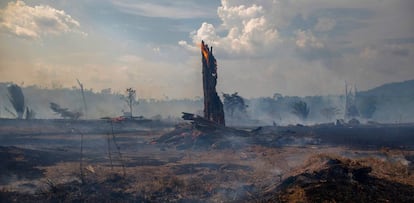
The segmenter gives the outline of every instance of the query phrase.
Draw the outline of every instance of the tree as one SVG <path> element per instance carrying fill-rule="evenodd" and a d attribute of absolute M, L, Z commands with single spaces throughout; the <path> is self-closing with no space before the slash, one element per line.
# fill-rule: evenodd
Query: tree
<path fill-rule="evenodd" d="M 328 107 L 321 109 L 320 112 L 324 117 L 330 121 L 332 120 L 334 116 L 338 115 L 340 111 L 339 110 L 338 108 L 334 107 Z"/>
<path fill-rule="evenodd" d="M 352 88 L 349 89 L 349 92 L 347 83 L 345 83 L 345 118 L 352 118 L 359 117 L 359 111 L 356 104 L 357 96 L 357 91 L 356 87 L 354 87 L 354 91 L 352 93 Z"/>
<path fill-rule="evenodd" d="M 84 112 L 86 120 L 87 118 L 87 104 L 85 99 L 84 88 L 83 84 L 77 79 L 78 85 L 80 86 L 82 97 L 84 108 Z"/>
<path fill-rule="evenodd" d="M 360 99 L 358 99 L 358 108 L 360 113 L 362 117 L 367 118 L 372 118 L 372 117 L 374 113 L 377 109 L 377 102 L 375 98 L 375 97 L 370 96 L 372 97 L 364 97 Z"/>
<path fill-rule="evenodd" d="M 21 89 L 18 85 L 12 84 L 7 87 L 9 95 L 9 100 L 11 103 L 17 114 L 17 118 L 22 120 L 25 109 L 25 106 L 24 97 L 23 93 Z"/>
<path fill-rule="evenodd" d="M 298 102 L 294 102 L 291 107 L 293 108 L 292 113 L 294 114 L 303 120 L 306 120 L 307 116 L 308 117 L 310 110 L 306 102 L 302 101 L 296 101 Z"/>
<path fill-rule="evenodd" d="M 248 105 L 245 104 L 244 100 L 240 95 L 239 97 L 238 92 L 236 92 L 232 94 L 227 94 L 223 93 L 224 101 L 224 108 L 227 113 L 229 113 L 230 116 L 233 117 L 235 112 L 243 114 L 245 114 L 247 109 Z"/>
<path fill-rule="evenodd" d="M 32 109 L 30 109 L 30 108 L 26 106 L 26 112 L 25 119 L 27 119 L 25 120 L 34 119 L 36 115 L 36 112 Z"/>
<path fill-rule="evenodd" d="M 127 88 L 126 91 L 126 95 L 122 96 L 122 99 L 126 102 L 128 107 L 129 107 L 129 115 L 132 119 L 133 115 L 133 106 L 138 104 L 138 101 L 136 99 L 136 90 L 132 88 Z"/>
<path fill-rule="evenodd" d="M 283 95 L 279 93 L 274 93 L 273 95 L 273 99 L 276 100 L 282 99 L 283 97 Z"/>
<path fill-rule="evenodd" d="M 200 46 L 201 50 L 202 60 L 202 77 L 203 87 L 204 101 L 203 99 L 204 105 L 204 118 L 208 120 L 212 121 L 220 125 L 225 126 L 225 121 L 224 106 L 217 93 L 216 88 L 218 75 L 217 72 L 217 62 L 213 54 L 213 48 L 209 46 L 202 41 Z"/>

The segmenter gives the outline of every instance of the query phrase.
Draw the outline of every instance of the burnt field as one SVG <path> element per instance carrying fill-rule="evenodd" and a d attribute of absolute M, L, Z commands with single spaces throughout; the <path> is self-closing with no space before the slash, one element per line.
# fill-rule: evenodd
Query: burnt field
<path fill-rule="evenodd" d="M 308 202 L 354 202 L 360 200 L 367 202 L 412 202 L 414 190 L 414 125 L 409 124 L 393 125 L 378 124 L 372 125 L 337 126 L 331 125 L 303 126 L 269 126 L 246 128 L 216 129 L 198 129 L 188 123 L 174 125 L 155 121 L 135 122 L 131 121 L 115 122 L 100 120 L 77 121 L 61 120 L 24 120 L 2 119 L 0 123 L 0 202 L 113 202 Z"/>

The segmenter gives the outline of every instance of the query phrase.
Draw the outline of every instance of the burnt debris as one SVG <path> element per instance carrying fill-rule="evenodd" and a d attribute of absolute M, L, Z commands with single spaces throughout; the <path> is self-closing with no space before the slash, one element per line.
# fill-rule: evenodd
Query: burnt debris
<path fill-rule="evenodd" d="M 77 120 L 78 119 L 82 116 L 82 113 L 80 112 L 74 112 L 67 109 L 69 108 L 63 108 L 59 105 L 55 103 L 51 102 L 50 105 L 50 109 L 55 112 L 55 113 L 60 115 L 62 118 L 67 119 Z"/>

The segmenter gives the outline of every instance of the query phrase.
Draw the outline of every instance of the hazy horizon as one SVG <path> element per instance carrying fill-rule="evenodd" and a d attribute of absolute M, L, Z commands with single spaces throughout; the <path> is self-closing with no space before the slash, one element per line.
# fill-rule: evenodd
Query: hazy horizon
<path fill-rule="evenodd" d="M 66 87 L 61 84 L 57 83 L 49 85 L 41 86 L 42 85 L 32 84 L 28 85 L 23 82 L 18 83 L 11 81 L 0 81 L 0 84 L 15 84 L 19 86 L 24 89 L 24 88 L 28 88 L 33 87 L 45 90 L 65 90 L 63 89 L 71 90 L 80 91 L 80 88 L 78 84 L 74 85 L 70 87 Z M 187 97 L 177 98 L 171 98 L 167 96 L 159 98 L 147 97 L 142 97 L 137 91 L 137 100 L 155 100 L 159 101 L 178 100 L 203 100 L 202 96 Z M 125 89 L 119 90 L 115 90 L 109 87 L 107 88 L 99 89 L 87 88 L 86 86 L 85 90 L 96 94 L 100 94 L 101 93 L 106 94 L 121 95 L 125 95 Z M 330 94 L 301 95 L 287 95 L 281 94 L 281 96 L 286 97 L 300 97 L 304 98 L 306 97 L 329 96 L 340 96 L 344 95 L 345 91 L 345 83 L 343 83 L 343 90 L 339 92 Z M 411 80 L 397 81 L 381 84 L 372 88 L 368 89 L 360 89 L 354 84 L 347 84 L 348 90 L 351 89 L 357 88 L 357 91 L 360 92 L 368 91 L 382 86 L 396 83 L 400 83 L 410 81 L 414 81 L 414 79 L 409 79 Z M 279 92 L 275 92 L 269 95 L 264 95 L 253 97 L 247 97 L 243 95 L 239 95 L 246 99 L 251 99 L 270 98 L 274 97 L 274 94 L 280 94 Z M 223 93 L 231 94 L 239 91 L 233 92 L 218 92 L 221 98 Z M 199 90 L 202 91 L 202 89 Z"/>

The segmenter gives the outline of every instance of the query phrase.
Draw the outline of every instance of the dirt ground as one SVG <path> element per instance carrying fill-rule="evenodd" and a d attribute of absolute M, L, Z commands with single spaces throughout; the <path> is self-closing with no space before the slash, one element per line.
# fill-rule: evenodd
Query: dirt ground
<path fill-rule="evenodd" d="M 279 135 L 279 145 L 269 145 L 276 140 L 271 137 L 272 131 L 263 133 L 260 142 L 250 142 L 222 147 L 212 146 L 201 149 L 196 141 L 189 148 L 180 148 L 173 144 L 163 144 L 155 141 L 163 135 L 173 130 L 172 126 L 146 126 L 126 132 L 122 130 L 122 126 L 116 126 L 108 127 L 96 133 L 87 133 L 74 129 L 56 131 L 55 128 L 38 128 L 34 126 L 17 128 L 12 125 L 0 125 L 0 202 L 84 202 L 208 202 L 257 202 L 270 201 L 293 202 L 297 201 L 308 202 L 320 200 L 311 197 L 302 190 L 289 188 L 289 195 L 281 194 L 280 186 L 292 177 L 319 170 L 320 157 L 330 157 L 352 161 L 371 168 L 370 177 L 390 182 L 380 184 L 399 184 L 397 188 L 411 191 L 414 186 L 414 150 L 409 147 L 380 147 L 374 148 L 354 147 L 342 144 L 323 144 L 323 140 L 316 142 L 308 139 L 315 139 L 315 135 L 298 140 L 302 135 L 296 135 L 296 142 L 280 142 L 285 138 L 275 131 L 273 136 Z M 176 136 L 195 136 L 184 134 Z"/>

